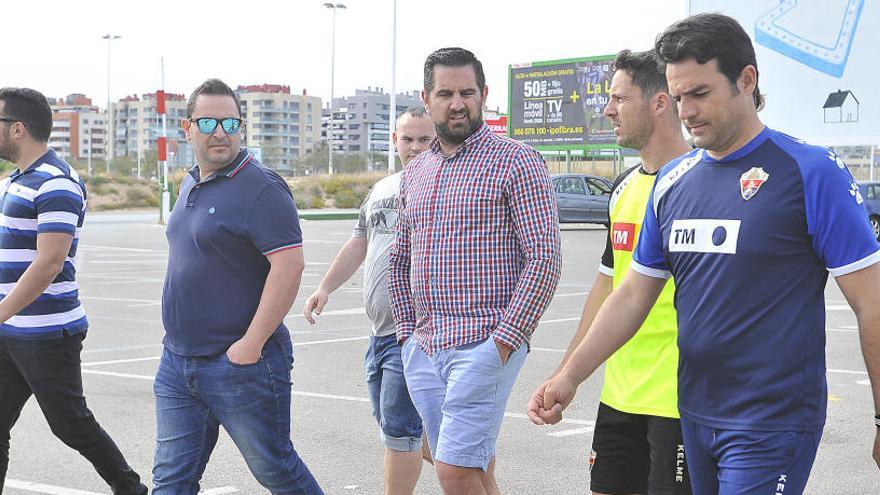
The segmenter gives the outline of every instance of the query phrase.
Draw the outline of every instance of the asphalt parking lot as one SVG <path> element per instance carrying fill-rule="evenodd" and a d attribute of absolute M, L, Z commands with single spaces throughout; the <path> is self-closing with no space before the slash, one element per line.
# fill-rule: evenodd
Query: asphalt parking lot
<path fill-rule="evenodd" d="M 78 263 L 81 295 L 92 325 L 82 354 L 85 391 L 90 407 L 142 477 L 149 480 L 153 457 L 155 426 L 152 381 L 161 351 L 160 299 L 167 255 L 163 227 L 156 224 L 152 215 L 110 214 L 90 216 L 83 230 Z M 382 494 L 382 449 L 370 411 L 362 364 L 370 328 L 363 310 L 360 272 L 334 294 L 316 326 L 309 327 L 301 316 L 302 303 L 317 284 L 336 252 L 350 236 L 352 221 L 303 221 L 307 266 L 299 296 L 286 320 L 294 341 L 293 443 L 328 494 Z M 533 348 L 512 393 L 498 447 L 498 480 L 502 493 L 533 494 L 589 494 L 587 462 L 601 377 L 598 372 L 582 386 L 563 423 L 550 427 L 534 427 L 525 416 L 525 404 L 532 391 L 556 367 L 573 332 L 605 242 L 603 228 L 563 227 L 563 276 L 555 297 L 532 339 Z M 807 494 L 875 494 L 880 492 L 880 473 L 869 455 L 875 432 L 870 391 L 861 355 L 855 318 L 833 281 L 826 290 L 828 383 L 830 395 L 827 424 Z M 52 436 L 34 400 L 29 401 L 12 433 L 11 457 L 5 494 L 91 495 L 110 492 L 85 460 Z M 266 493 L 253 479 L 229 438 L 222 433 L 202 482 L 204 494 Z M 434 494 L 440 491 L 431 467 L 424 469 L 417 493 Z"/>

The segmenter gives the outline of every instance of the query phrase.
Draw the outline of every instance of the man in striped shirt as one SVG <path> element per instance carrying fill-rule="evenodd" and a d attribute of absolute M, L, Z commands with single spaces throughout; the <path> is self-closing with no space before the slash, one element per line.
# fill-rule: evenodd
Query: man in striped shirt
<path fill-rule="evenodd" d="M 21 88 L 2 88 L 0 92 L 0 157 L 15 164 L 18 168 L 0 184 L 3 194 L 0 204 L 0 336 L 0 493 L 3 489 L 8 463 L 11 429 L 29 397 L 34 394 L 54 434 L 89 460 L 115 494 L 147 494 L 147 489 L 129 466 L 113 441 L 97 422 L 84 401 L 79 356 L 89 323 L 79 300 L 74 264 L 79 234 L 85 212 L 85 189 L 76 171 L 46 147 L 52 127 L 52 114 L 47 99 L 37 91 Z"/>
<path fill-rule="evenodd" d="M 431 54 L 425 62 L 423 100 L 438 133 L 430 148 L 410 161 L 400 184 L 398 235 L 390 254 L 389 291 L 410 394 L 423 420 L 441 486 L 445 493 L 498 494 L 493 474 L 495 447 L 508 397 L 525 358 L 530 337 L 551 299 L 560 275 L 559 229 L 555 200 L 545 162 L 534 149 L 516 141 L 495 136 L 482 120 L 482 108 L 488 93 L 481 64 L 470 51 L 447 47 Z"/>

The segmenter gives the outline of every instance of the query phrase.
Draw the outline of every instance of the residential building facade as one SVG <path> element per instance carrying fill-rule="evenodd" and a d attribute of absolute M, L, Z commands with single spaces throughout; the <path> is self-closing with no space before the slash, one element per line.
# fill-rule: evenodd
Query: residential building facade
<path fill-rule="evenodd" d="M 53 115 L 53 126 L 48 145 L 57 152 L 60 157 L 70 160 L 101 160 L 105 159 L 106 127 L 106 113 L 93 104 L 91 99 L 82 94 L 71 94 L 63 98 L 49 100 Z"/>
<path fill-rule="evenodd" d="M 308 95 L 305 90 L 300 94 L 291 94 L 289 86 L 269 84 L 239 86 L 236 91 L 240 99 L 244 121 L 243 142 L 247 147 L 260 150 L 261 160 L 266 166 L 285 171 L 293 171 L 298 160 L 306 154 L 312 152 L 320 142 L 321 132 L 321 109 L 322 105 L 320 97 Z"/>
<path fill-rule="evenodd" d="M 111 105 L 111 130 L 110 153 L 111 157 L 121 157 L 126 156 L 136 158 L 140 163 L 149 155 L 154 156 L 157 150 L 157 140 L 163 135 L 162 118 L 157 112 L 155 93 L 148 93 L 140 96 L 134 95 L 126 97 Z M 186 140 L 181 124 L 186 117 L 187 98 L 183 94 L 165 93 L 166 127 L 170 165 L 187 167 L 195 164 L 191 146 Z M 155 166 L 153 163 L 144 163 L 145 167 Z"/>
<path fill-rule="evenodd" d="M 389 111 L 389 103 L 390 95 L 384 92 L 382 88 L 369 88 L 365 90 L 357 89 L 354 96 L 334 97 L 332 107 L 324 109 L 322 138 L 329 143 L 328 129 L 332 122 L 332 148 L 335 153 L 357 153 L 366 156 L 371 169 L 385 169 L 390 138 L 390 120 L 407 108 L 413 106 L 423 107 L 419 92 L 415 91 L 397 94 L 394 113 Z"/>

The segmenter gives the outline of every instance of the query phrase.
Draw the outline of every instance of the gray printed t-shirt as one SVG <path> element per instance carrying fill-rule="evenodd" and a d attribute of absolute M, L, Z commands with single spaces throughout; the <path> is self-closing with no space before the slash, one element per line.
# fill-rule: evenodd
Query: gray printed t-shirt
<path fill-rule="evenodd" d="M 382 179 L 374 185 L 361 207 L 358 221 L 353 231 L 353 237 L 359 238 L 367 237 L 368 245 L 364 265 L 364 301 L 367 315 L 372 323 L 372 331 L 374 336 L 385 336 L 395 333 L 395 324 L 391 310 L 387 282 L 389 253 L 396 236 L 396 229 L 398 218 L 398 195 L 401 172 Z"/>

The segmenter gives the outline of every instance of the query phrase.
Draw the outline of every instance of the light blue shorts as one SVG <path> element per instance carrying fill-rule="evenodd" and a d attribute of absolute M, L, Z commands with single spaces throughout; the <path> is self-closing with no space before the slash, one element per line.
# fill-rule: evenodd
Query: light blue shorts
<path fill-rule="evenodd" d="M 432 356 L 427 356 L 411 337 L 404 344 L 402 351 L 405 376 L 412 400 L 423 420 L 431 451 L 436 460 L 454 466 L 479 468 L 486 471 L 493 457 L 507 402 L 516 378 L 526 358 L 527 352 L 524 346 L 511 354 L 506 364 L 502 363 L 493 337 L 478 342 L 435 352 Z"/>

